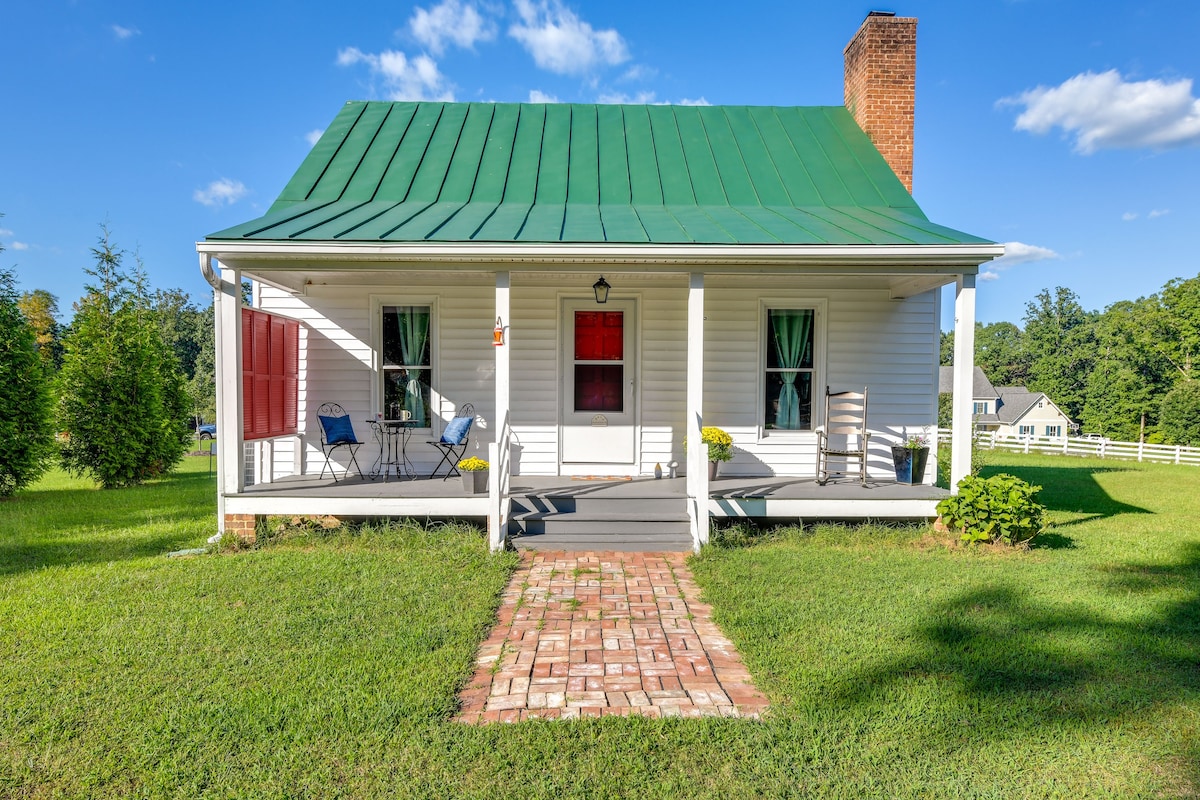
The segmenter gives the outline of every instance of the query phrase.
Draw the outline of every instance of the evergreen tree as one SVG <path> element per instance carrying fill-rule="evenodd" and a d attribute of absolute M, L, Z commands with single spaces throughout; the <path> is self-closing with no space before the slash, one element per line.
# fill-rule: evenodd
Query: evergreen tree
<path fill-rule="evenodd" d="M 144 272 L 140 262 L 131 279 L 122 268 L 124 252 L 112 245 L 106 227 L 93 254 L 96 259 L 95 269 L 84 270 L 97 282 L 79 303 L 70 334 L 66 337 L 59 406 L 61 426 L 71 437 L 63 452 L 63 465 L 74 474 L 89 474 L 105 488 L 133 485 L 170 471 L 186 452 L 190 436 L 186 422 L 189 405 L 175 354 L 164 340 L 149 300 Z"/>
<path fill-rule="evenodd" d="M 19 309 L 12 270 L 0 269 L 0 497 L 6 497 L 40 477 L 53 446 L 53 429 L 51 423 L 51 397 L 48 384 L 39 356 L 34 332 Z"/>

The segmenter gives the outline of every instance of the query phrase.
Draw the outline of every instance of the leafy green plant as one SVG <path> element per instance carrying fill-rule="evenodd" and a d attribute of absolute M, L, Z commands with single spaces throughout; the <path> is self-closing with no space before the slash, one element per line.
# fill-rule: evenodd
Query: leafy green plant
<path fill-rule="evenodd" d="M 952 530 L 959 531 L 961 540 L 970 543 L 985 542 L 989 543 L 1000 542 L 1011 545 L 1027 542 L 1044 529 L 1044 506 L 1037 502 L 1036 496 L 1042 487 L 1032 485 L 1012 475 L 1002 473 L 986 478 L 967 476 L 959 482 L 957 495 L 944 499 L 936 507 L 945 525 Z"/>

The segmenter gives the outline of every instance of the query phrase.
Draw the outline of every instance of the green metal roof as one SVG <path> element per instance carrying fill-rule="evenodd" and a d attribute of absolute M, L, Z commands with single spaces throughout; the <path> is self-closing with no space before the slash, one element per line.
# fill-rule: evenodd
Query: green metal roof
<path fill-rule="evenodd" d="M 265 216 L 208 236 L 209 240 L 392 242 L 530 242 L 700 244 L 951 244 L 987 242 L 930 222 L 847 111 L 841 107 L 784 107 L 350 102 L 338 114 Z"/>

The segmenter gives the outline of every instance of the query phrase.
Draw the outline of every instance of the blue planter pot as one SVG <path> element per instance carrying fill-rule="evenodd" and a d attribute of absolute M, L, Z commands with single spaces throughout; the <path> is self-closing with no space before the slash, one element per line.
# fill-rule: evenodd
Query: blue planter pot
<path fill-rule="evenodd" d="M 929 448 L 912 449 L 901 446 L 894 446 L 891 448 L 897 483 L 911 485 L 922 484 L 929 455 Z"/>

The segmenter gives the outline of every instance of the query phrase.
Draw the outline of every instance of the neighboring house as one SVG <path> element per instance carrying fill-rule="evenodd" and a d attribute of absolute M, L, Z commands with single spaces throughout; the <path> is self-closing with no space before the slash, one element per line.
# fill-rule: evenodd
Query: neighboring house
<path fill-rule="evenodd" d="M 969 379 L 978 265 L 1002 254 L 1003 246 L 928 221 L 910 194 L 916 20 L 872 13 L 846 49 L 846 107 L 703 107 L 395 102 L 351 102 L 342 108 L 266 215 L 209 236 L 198 245 L 202 271 L 217 291 L 220 458 L 219 511 L 222 528 L 243 529 L 258 515 L 280 513 L 487 516 L 496 548 L 505 540 L 510 497 L 540 477 L 647 476 L 676 462 L 686 477 L 687 518 L 695 547 L 707 540 L 710 514 L 864 517 L 933 515 L 939 489 L 908 487 L 900 498 L 831 486 L 784 502 L 783 482 L 721 494 L 710 486 L 698 441 L 700 425 L 718 425 L 733 435 L 736 458 L 721 468 L 727 478 L 813 478 L 824 392 L 870 387 L 870 478 L 893 478 L 889 446 L 909 431 L 935 425 L 941 286 L 955 284 L 961 386 Z M 407 410 L 418 425 L 407 450 L 418 471 L 426 474 L 440 455 L 423 440 L 437 437 L 457 408 L 472 402 L 477 420 L 468 450 L 493 464 L 487 496 L 450 496 L 436 485 L 378 483 L 369 491 L 301 481 L 322 471 L 315 410 L 329 400 L 344 405 L 363 439 L 368 419 Z M 970 430 L 963 424 L 953 438 L 955 481 L 969 470 Z M 253 280 L 255 311 L 241 309 L 239 286 Z M 377 453 L 369 443 L 358 457 L 365 466 Z M 960 418 L 969 419 L 967 393 L 961 391 Z"/>
<path fill-rule="evenodd" d="M 974 366 L 972 372 L 972 392 L 971 415 L 976 428 L 982 430 L 992 430 L 1000 422 L 997 412 L 1000 402 L 1000 395 L 980 367 Z M 939 394 L 953 394 L 954 369 L 950 366 L 940 366 L 939 371 Z"/>
<path fill-rule="evenodd" d="M 976 430 L 992 432 L 1000 436 L 1041 437 L 1062 438 L 1079 428 L 1043 393 L 1030 391 L 1024 387 L 994 387 L 980 368 L 976 365 L 973 369 L 972 414 Z M 953 391 L 953 367 L 941 366 L 939 372 L 939 392 L 944 394 Z"/>

